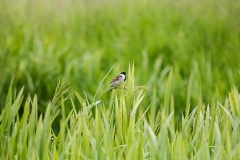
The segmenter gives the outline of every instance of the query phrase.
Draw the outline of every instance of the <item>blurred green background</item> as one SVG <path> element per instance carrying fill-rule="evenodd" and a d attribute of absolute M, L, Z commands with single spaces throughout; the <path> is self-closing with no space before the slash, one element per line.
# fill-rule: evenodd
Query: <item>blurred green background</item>
<path fill-rule="evenodd" d="M 70 82 L 72 91 L 75 90 L 81 94 L 85 93 L 91 101 L 100 83 L 112 66 L 116 63 L 115 67 L 104 81 L 99 92 L 103 91 L 109 84 L 112 78 L 123 71 L 128 71 L 129 64 L 135 66 L 135 86 L 145 85 L 155 89 L 158 99 L 157 104 L 162 106 L 169 69 L 173 68 L 173 85 L 172 92 L 177 113 L 182 113 L 186 105 L 187 91 L 190 77 L 192 77 L 191 103 L 193 108 L 201 98 L 205 103 L 213 103 L 215 96 L 223 100 L 233 85 L 240 87 L 240 77 L 239 73 L 240 67 L 240 0 L 196 0 L 192 1 L 184 0 L 91 0 L 71 0 L 67 1 L 61 0 L 18 0 L 1 0 L 0 11 L 0 98 L 1 111 L 4 106 L 6 96 L 11 79 L 14 75 L 14 86 L 18 89 L 25 85 L 25 96 L 37 94 L 40 103 L 39 110 L 44 111 L 46 105 L 53 97 L 58 80 L 65 78 Z M 146 107 L 151 103 L 153 92 L 147 94 Z"/>

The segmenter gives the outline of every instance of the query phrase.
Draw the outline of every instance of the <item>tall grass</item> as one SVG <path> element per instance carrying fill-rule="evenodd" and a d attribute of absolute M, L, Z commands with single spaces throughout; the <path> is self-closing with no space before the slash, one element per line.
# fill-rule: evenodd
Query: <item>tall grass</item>
<path fill-rule="evenodd" d="M 203 1 L 190 2 L 186 0 L 174 1 L 140 0 L 120 1 L 106 0 L 94 1 L 74 0 L 68 1 L 2 0 L 0 7 L 0 140 L 0 159 L 239 159 L 239 91 L 240 78 L 239 73 L 240 67 L 239 63 L 240 33 L 239 27 L 240 1 L 235 0 Z M 125 85 L 110 92 L 106 92 L 113 77 L 123 71 L 127 71 L 127 81 Z"/>
<path fill-rule="evenodd" d="M 222 104 L 216 96 L 213 105 L 205 104 L 200 99 L 198 105 L 191 111 L 182 116 L 179 122 L 175 120 L 174 100 L 171 97 L 165 98 L 165 102 L 159 110 L 145 109 L 143 102 L 146 98 L 145 94 L 152 94 L 142 90 L 138 93 L 133 91 L 134 83 L 127 82 L 128 90 L 120 89 L 107 94 L 113 94 L 114 103 L 110 103 L 111 99 L 100 103 L 96 104 L 92 110 L 88 112 L 87 99 L 82 98 L 82 105 L 80 110 L 76 112 L 76 104 L 72 103 L 72 110 L 66 115 L 64 108 L 64 100 L 69 96 L 66 80 L 59 81 L 52 103 L 47 104 L 45 114 L 38 116 L 38 100 L 37 96 L 24 98 L 23 89 L 14 94 L 12 84 L 10 87 L 6 101 L 6 105 L 0 115 L 0 133 L 2 141 L 0 145 L 0 155 L 1 159 L 239 159 L 239 146 L 240 138 L 239 134 L 240 120 L 239 114 L 240 98 L 237 88 L 233 87 L 226 99 Z M 60 104 L 60 111 L 63 115 L 59 124 L 60 132 L 54 132 L 52 125 L 57 112 L 53 108 Z M 171 90 L 171 75 L 170 71 L 166 89 Z M 19 116 L 18 113 L 20 106 L 24 107 L 23 115 Z M 149 104 L 151 108 L 157 108 L 156 103 Z M 55 98 L 61 94 L 63 98 Z M 77 94 L 71 96 L 80 96 L 75 92 Z M 158 98 L 153 95 L 153 99 Z"/>

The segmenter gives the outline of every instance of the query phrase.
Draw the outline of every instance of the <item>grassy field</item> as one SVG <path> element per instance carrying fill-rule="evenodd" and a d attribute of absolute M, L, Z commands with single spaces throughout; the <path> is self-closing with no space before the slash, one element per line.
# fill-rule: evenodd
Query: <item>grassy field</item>
<path fill-rule="evenodd" d="M 173 1 L 141 0 L 95 0 L 47 1 L 23 0 L 19 1 L 7 0 L 2 0 L 0 8 L 0 137 L 2 142 L 0 146 L 0 159 L 200 159 L 240 159 L 240 96 L 238 92 L 240 85 L 240 1 L 234 0 Z M 109 92 L 105 92 L 112 78 L 123 71 L 127 71 L 127 80 L 123 87 Z"/>

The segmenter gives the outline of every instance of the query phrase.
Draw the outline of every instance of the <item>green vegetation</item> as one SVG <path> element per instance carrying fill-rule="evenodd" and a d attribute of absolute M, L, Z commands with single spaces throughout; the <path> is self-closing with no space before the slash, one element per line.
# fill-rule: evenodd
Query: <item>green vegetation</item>
<path fill-rule="evenodd" d="M 76 0 L 66 1 L 36 1 L 24 0 L 20 1 L 2 0 L 0 7 L 0 98 L 0 159 L 200 159 L 240 159 L 240 96 L 238 92 L 240 81 L 240 51 L 240 1 L 235 0 L 203 1 L 188 2 L 187 0 L 173 1 L 142 0 L 118 1 L 111 0 L 93 1 Z M 105 92 L 112 78 L 123 71 L 127 71 L 127 81 L 123 89 L 117 89 L 110 92 Z"/>

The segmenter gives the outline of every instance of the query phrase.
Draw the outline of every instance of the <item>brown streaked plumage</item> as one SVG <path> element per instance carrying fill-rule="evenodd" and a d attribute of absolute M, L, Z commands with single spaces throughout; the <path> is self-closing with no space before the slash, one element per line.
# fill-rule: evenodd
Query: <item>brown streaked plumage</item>
<path fill-rule="evenodd" d="M 117 76 L 110 82 L 111 86 L 111 87 L 115 87 L 119 86 L 122 82 L 126 81 L 126 72 L 122 72 Z"/>

